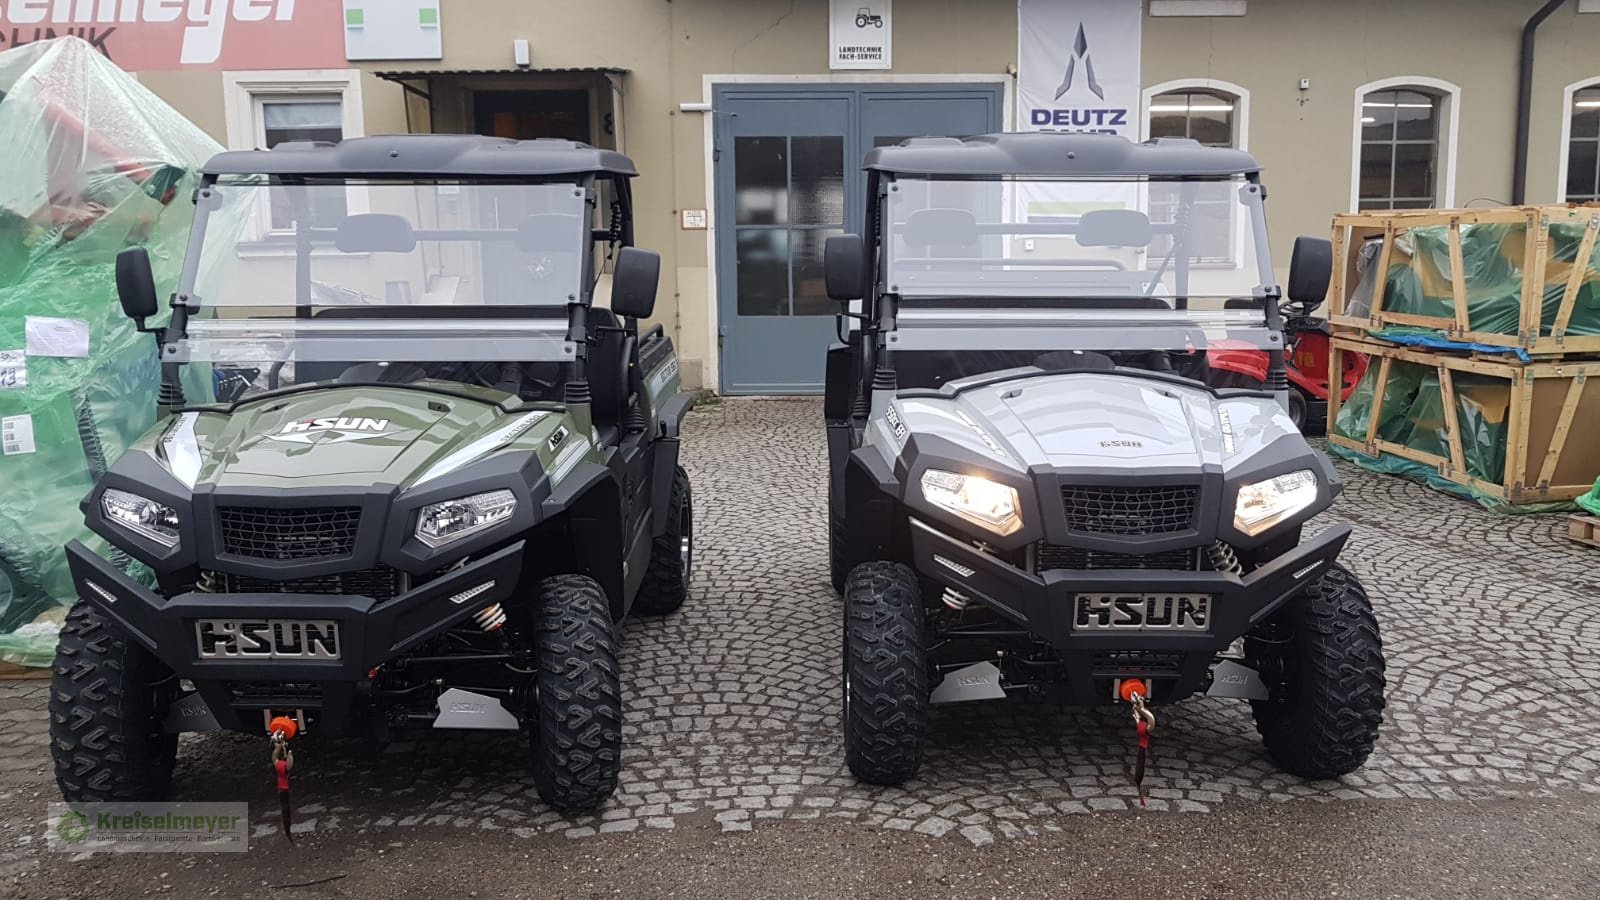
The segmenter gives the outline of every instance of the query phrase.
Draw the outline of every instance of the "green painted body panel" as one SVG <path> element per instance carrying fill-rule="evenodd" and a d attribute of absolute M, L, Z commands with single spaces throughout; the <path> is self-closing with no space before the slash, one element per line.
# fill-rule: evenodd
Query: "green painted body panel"
<path fill-rule="evenodd" d="M 366 386 L 330 386 L 239 403 L 231 413 L 220 407 L 200 409 L 194 426 L 195 439 L 203 461 L 198 481 L 224 488 L 344 489 L 375 484 L 409 485 L 447 457 L 528 415 L 538 418 L 512 440 L 500 446 L 486 445 L 462 465 L 505 452 L 534 452 L 548 472 L 555 464 L 600 458 L 593 444 L 588 407 L 527 404 L 515 408 L 505 395 L 487 391 L 482 401 L 411 389 Z M 176 420 L 169 418 L 130 448 L 160 457 L 159 442 Z M 564 427 L 568 435 L 552 450 L 552 435 Z M 494 404 L 498 398 L 514 408 L 508 413 Z"/>
<path fill-rule="evenodd" d="M 643 387 L 641 391 L 642 412 L 653 435 L 658 432 L 661 406 L 681 392 L 681 380 L 676 352 L 667 352 L 654 368 L 641 372 Z"/>

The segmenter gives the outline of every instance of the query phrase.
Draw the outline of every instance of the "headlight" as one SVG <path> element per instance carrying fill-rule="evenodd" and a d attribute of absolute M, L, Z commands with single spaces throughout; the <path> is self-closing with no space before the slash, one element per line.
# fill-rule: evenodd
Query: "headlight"
<path fill-rule="evenodd" d="M 1018 493 L 1014 488 L 974 475 L 964 475 L 930 468 L 922 475 L 921 484 L 923 495 L 928 502 L 1002 535 L 1012 534 L 1022 527 Z"/>
<path fill-rule="evenodd" d="M 128 492 L 108 488 L 102 493 L 101 506 L 106 518 L 140 535 L 167 547 L 174 547 L 179 539 L 177 511 L 170 507 Z"/>
<path fill-rule="evenodd" d="M 1239 491 L 1234 522 L 1235 529 L 1254 537 L 1275 526 L 1314 503 L 1318 495 L 1317 478 L 1311 470 L 1300 470 L 1259 482 L 1243 485 Z"/>
<path fill-rule="evenodd" d="M 486 529 L 510 518 L 516 507 L 516 498 L 510 490 L 498 490 L 428 505 L 422 508 L 415 533 L 417 538 L 427 545 L 435 548 Z"/>

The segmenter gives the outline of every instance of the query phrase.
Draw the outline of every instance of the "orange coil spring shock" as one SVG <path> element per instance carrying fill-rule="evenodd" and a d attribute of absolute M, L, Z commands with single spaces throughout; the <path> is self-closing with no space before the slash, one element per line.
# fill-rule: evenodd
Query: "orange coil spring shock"
<path fill-rule="evenodd" d="M 473 620 L 482 631 L 490 633 L 497 631 L 505 625 L 507 617 L 501 605 L 497 603 L 484 608 L 473 615 Z"/>

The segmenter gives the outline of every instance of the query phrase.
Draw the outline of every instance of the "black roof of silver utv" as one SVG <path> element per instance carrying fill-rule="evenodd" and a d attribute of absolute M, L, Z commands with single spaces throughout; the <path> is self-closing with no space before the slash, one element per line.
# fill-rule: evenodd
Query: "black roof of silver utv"
<path fill-rule="evenodd" d="M 1191 139 L 1163 138 L 1137 143 L 1112 134 L 1032 132 L 987 134 L 961 139 L 942 137 L 913 138 L 894 146 L 875 148 L 865 156 L 865 169 L 911 176 L 1091 178 L 1149 178 L 1222 177 L 1258 173 L 1261 167 L 1249 153 L 1238 150 L 1205 146 Z"/>
<path fill-rule="evenodd" d="M 535 178 L 570 175 L 601 174 L 630 177 L 638 174 L 633 163 L 625 154 L 572 141 L 555 139 L 515 140 L 474 135 L 443 135 L 423 134 L 353 138 L 337 143 L 291 142 L 266 150 L 224 152 L 212 158 L 202 169 L 206 175 L 328 176 L 341 177 Z"/>

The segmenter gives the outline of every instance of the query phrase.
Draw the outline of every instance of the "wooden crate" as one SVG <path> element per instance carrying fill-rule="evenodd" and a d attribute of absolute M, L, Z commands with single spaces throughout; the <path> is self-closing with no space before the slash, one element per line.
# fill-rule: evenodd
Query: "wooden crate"
<path fill-rule="evenodd" d="M 1600 206 L 1558 206 L 1507 207 L 1464 210 L 1418 210 L 1343 214 L 1334 216 L 1332 234 L 1335 267 L 1326 305 L 1330 321 L 1340 333 L 1363 335 L 1392 326 L 1430 327 L 1457 341 L 1520 348 L 1538 356 L 1558 357 L 1567 354 L 1600 353 L 1600 335 L 1567 335 L 1580 289 L 1587 277 L 1600 275 L 1581 265 L 1573 265 L 1551 258 L 1549 231 L 1551 224 L 1571 224 L 1585 227 L 1576 259 L 1591 259 L 1600 230 Z M 1466 300 L 1468 292 L 1463 270 L 1461 226 L 1482 224 L 1521 225 L 1527 227 L 1523 253 L 1519 333 L 1507 334 L 1474 328 Z M 1398 313 L 1383 309 L 1388 272 L 1404 253 L 1396 248 L 1396 240 L 1411 229 L 1432 226 L 1446 227 L 1449 251 L 1453 317 Z M 1358 280 L 1355 264 L 1362 243 L 1377 236 L 1383 240 L 1372 276 L 1377 279 L 1371 308 L 1367 316 L 1350 315 L 1347 306 Z M 1544 287 L 1548 284 L 1564 284 L 1564 293 L 1554 321 L 1541 323 Z M 1550 326 L 1548 335 L 1540 335 L 1544 323 Z"/>
<path fill-rule="evenodd" d="M 1571 515 L 1569 519 L 1568 537 L 1576 542 L 1600 549 L 1600 518 L 1587 515 Z"/>
<path fill-rule="evenodd" d="M 1342 405 L 1337 393 L 1330 397 L 1327 432 L 1330 443 L 1374 457 L 1389 454 L 1434 467 L 1442 477 L 1513 505 L 1570 500 L 1591 490 L 1600 471 L 1600 441 L 1594 440 L 1594 422 L 1600 421 L 1600 361 L 1533 362 L 1527 363 L 1408 348 L 1347 336 L 1336 336 L 1331 349 L 1331 371 L 1339 373 L 1344 353 L 1356 352 L 1370 355 L 1369 372 L 1376 371 L 1377 390 L 1363 440 L 1339 435 L 1335 425 Z M 1382 439 L 1377 433 L 1391 369 L 1399 361 L 1436 369 L 1439 381 L 1450 455 L 1442 456 Z M 1460 372 L 1505 379 L 1508 383 L 1505 467 L 1498 480 L 1481 479 L 1468 474 L 1454 378 Z"/>
<path fill-rule="evenodd" d="M 50 678 L 52 673 L 51 668 L 28 667 L 0 660 L 0 681 L 13 680 L 42 680 Z"/>

